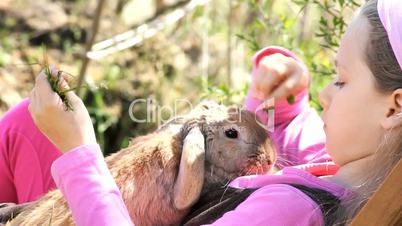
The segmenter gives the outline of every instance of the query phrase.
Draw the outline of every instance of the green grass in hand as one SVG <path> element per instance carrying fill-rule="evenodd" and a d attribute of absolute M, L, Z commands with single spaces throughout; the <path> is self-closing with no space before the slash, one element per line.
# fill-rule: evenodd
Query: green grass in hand
<path fill-rule="evenodd" d="M 295 101 L 295 96 L 293 95 L 291 95 L 287 97 L 287 101 L 289 104 L 293 104 Z"/>
<path fill-rule="evenodd" d="M 59 84 L 62 73 L 62 71 L 58 71 L 56 78 L 55 76 L 54 78 L 51 74 L 50 66 L 47 64 L 44 65 L 44 70 L 47 77 L 47 79 L 53 91 L 58 94 L 62 101 L 64 105 L 65 109 L 65 111 L 73 111 L 73 108 L 66 95 L 66 91 L 67 92 L 72 90 L 61 90 L 60 84 Z"/>

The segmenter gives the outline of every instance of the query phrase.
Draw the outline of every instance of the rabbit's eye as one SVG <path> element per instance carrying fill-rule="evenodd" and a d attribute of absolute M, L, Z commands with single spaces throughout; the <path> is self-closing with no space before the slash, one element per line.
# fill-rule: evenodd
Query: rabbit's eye
<path fill-rule="evenodd" d="M 232 128 L 231 129 L 225 130 L 225 133 L 226 137 L 230 138 L 231 139 L 236 139 L 238 136 L 238 131 Z"/>

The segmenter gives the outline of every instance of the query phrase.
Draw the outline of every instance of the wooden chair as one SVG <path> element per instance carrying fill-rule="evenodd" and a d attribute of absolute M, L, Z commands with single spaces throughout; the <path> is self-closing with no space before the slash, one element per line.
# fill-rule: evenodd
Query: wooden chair
<path fill-rule="evenodd" d="M 400 160 L 387 177 L 382 184 L 364 206 L 353 220 L 350 226 L 402 226 L 402 184 L 401 180 L 402 176 L 402 160 Z"/>

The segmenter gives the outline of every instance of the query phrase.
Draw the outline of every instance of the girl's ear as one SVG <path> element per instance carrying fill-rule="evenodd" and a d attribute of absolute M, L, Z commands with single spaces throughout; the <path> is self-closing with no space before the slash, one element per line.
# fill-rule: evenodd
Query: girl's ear
<path fill-rule="evenodd" d="M 386 116 L 381 123 L 383 128 L 387 130 L 390 129 L 397 127 L 402 126 L 402 89 L 400 88 L 398 89 L 397 89 L 390 95 L 389 108 L 388 112 Z"/>

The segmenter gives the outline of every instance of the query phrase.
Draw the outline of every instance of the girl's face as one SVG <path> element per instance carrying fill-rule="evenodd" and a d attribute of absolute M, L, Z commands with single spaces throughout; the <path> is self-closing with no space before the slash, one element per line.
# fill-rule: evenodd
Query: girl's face
<path fill-rule="evenodd" d="M 336 77 L 320 94 L 320 100 L 324 109 L 322 116 L 325 125 L 324 128 L 327 137 L 326 146 L 335 163 L 341 166 L 346 164 L 372 155 L 376 150 L 384 132 L 380 122 L 383 117 L 387 115 L 387 96 L 381 93 L 376 89 L 374 78 L 365 60 L 365 52 L 367 44 L 370 26 L 368 21 L 364 16 L 359 15 L 348 28 L 342 39 L 336 59 L 336 68 L 337 72 Z"/>

